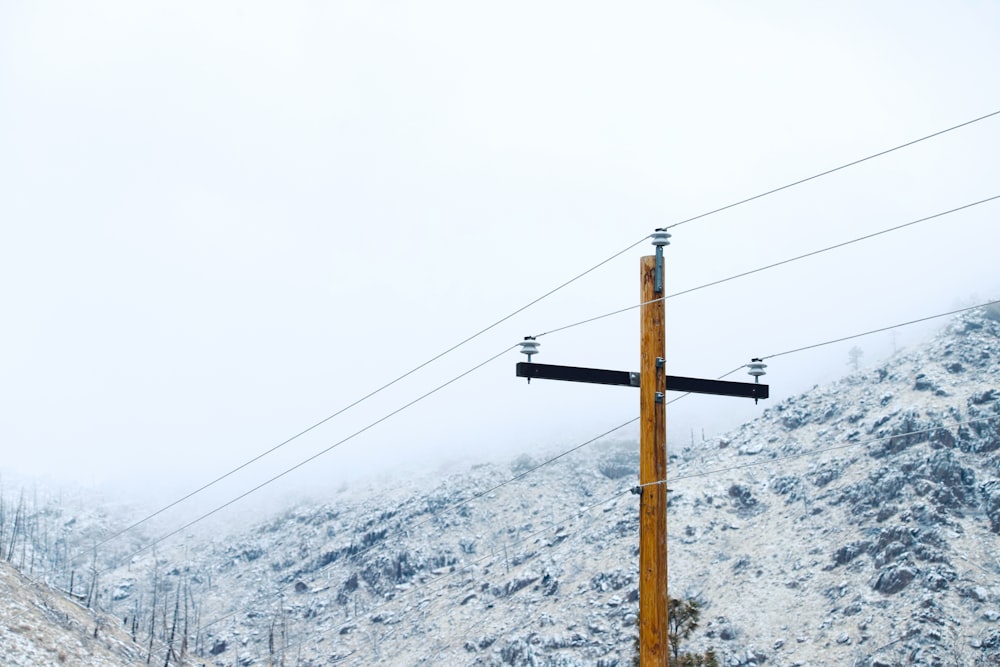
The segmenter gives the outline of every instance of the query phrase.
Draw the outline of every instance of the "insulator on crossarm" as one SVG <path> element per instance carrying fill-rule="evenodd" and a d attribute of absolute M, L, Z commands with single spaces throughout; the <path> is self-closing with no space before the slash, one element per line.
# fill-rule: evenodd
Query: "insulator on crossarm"
<path fill-rule="evenodd" d="M 762 359 L 758 358 L 753 358 L 751 363 L 747 364 L 748 372 L 749 375 L 754 376 L 755 382 L 759 383 L 759 377 L 765 375 L 766 373 L 765 369 L 767 365 L 762 362 Z"/>
<path fill-rule="evenodd" d="M 533 336 L 526 336 L 520 344 L 522 353 L 527 355 L 530 364 L 532 355 L 538 354 L 540 343 L 537 342 Z"/>
<path fill-rule="evenodd" d="M 525 336 L 524 340 L 520 344 L 522 353 L 527 355 L 528 363 L 531 363 L 532 356 L 539 353 L 539 347 L 540 343 L 537 342 L 533 336 Z M 527 383 L 530 384 L 531 378 L 527 377 Z"/>

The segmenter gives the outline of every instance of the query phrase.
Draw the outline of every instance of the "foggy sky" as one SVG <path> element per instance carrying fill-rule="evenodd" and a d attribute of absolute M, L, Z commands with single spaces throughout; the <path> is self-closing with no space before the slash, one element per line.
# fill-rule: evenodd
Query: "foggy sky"
<path fill-rule="evenodd" d="M 87 483 L 128 480 L 186 491 L 264 451 L 663 226 L 999 109 L 995 70 L 1000 58 L 1000 8 L 990 3 L 719 3 L 219 2 L 8 2 L 0 4 L 0 367 L 0 469 Z M 668 301 L 668 372 L 714 378 L 756 357 L 999 297 L 997 203 L 990 203 L 824 255 Z M 1000 193 L 1000 116 L 752 203 L 678 227 L 667 250 L 667 292 L 675 292 Z M 288 476 L 281 488 L 432 465 L 452 458 L 569 447 L 638 415 L 638 393 L 630 389 L 516 380 L 515 350 Z M 527 336 L 639 302 L 638 258 L 653 251 L 647 242 L 249 469 L 218 494 L 237 493 L 350 434 Z M 638 312 L 631 312 L 542 338 L 540 362 L 638 370 Z M 772 403 L 848 372 L 846 350 L 858 343 L 868 363 L 932 333 L 934 324 L 783 358 L 769 365 Z M 735 399 L 692 397 L 669 408 L 670 441 L 683 444 L 747 420 L 767 407 Z"/>

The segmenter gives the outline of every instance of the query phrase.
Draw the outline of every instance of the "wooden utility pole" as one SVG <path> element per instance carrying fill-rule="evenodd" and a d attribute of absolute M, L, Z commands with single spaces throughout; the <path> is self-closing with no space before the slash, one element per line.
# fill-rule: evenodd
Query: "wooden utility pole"
<path fill-rule="evenodd" d="M 639 597 L 640 667 L 661 667 L 667 665 L 668 647 L 668 622 L 667 499 L 666 477 L 667 469 L 665 397 L 666 385 L 665 358 L 665 328 L 662 278 L 656 285 L 656 256 L 641 257 L 641 315 L 640 390 L 640 508 Z"/>
<path fill-rule="evenodd" d="M 752 398 L 756 401 L 769 396 L 769 385 L 672 376 L 665 375 L 665 327 L 663 251 L 670 234 L 659 228 L 652 236 L 657 255 L 641 257 L 641 327 L 640 372 L 630 372 L 532 363 L 530 358 L 538 352 L 539 344 L 530 336 L 522 344 L 522 352 L 528 355 L 528 362 L 517 363 L 516 372 L 517 377 L 557 380 L 640 387 L 640 467 L 638 492 L 640 496 L 640 548 L 639 631 L 640 667 L 666 667 L 668 663 L 668 618 L 669 610 L 667 542 L 667 469 L 665 391 L 675 391 Z M 763 372 L 764 364 L 755 358 L 748 366 L 756 381 Z"/>

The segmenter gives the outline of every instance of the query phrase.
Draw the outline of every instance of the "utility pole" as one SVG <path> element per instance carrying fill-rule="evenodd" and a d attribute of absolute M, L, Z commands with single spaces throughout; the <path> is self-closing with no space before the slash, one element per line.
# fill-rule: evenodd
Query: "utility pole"
<path fill-rule="evenodd" d="M 662 271 L 662 246 L 656 246 L 657 256 L 641 257 L 641 327 L 640 378 L 650 378 L 654 381 L 640 381 L 640 499 L 639 606 L 640 667 L 658 667 L 667 665 L 668 651 L 668 620 L 667 499 L 666 475 L 667 470 L 665 396 L 666 388 L 665 355 L 665 328 Z"/>
<path fill-rule="evenodd" d="M 630 372 L 532 363 L 531 357 L 538 352 L 539 343 L 529 336 L 520 344 L 529 361 L 516 364 L 517 377 L 558 380 L 638 387 L 640 391 L 640 464 L 638 493 L 640 497 L 639 604 L 639 631 L 640 667 L 667 667 L 669 654 L 668 637 L 669 606 L 667 542 L 667 468 L 665 391 L 674 391 L 754 398 L 755 402 L 769 396 L 769 386 L 757 383 L 765 365 L 756 358 L 748 365 L 756 383 L 740 383 L 665 375 L 665 327 L 663 247 L 668 245 L 670 236 L 665 229 L 657 229 L 652 237 L 656 255 L 641 257 L 640 372 Z"/>

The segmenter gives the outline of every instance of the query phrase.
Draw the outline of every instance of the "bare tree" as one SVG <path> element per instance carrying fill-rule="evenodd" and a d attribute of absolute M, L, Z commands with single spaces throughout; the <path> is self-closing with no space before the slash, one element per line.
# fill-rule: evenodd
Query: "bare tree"
<path fill-rule="evenodd" d="M 171 626 L 167 640 L 167 648 L 164 667 L 169 667 L 170 658 L 177 656 L 174 650 L 174 644 L 178 622 L 180 607 L 180 599 L 181 587 L 179 582 L 176 588 L 175 605 Z M 179 665 L 179 657 L 178 662 Z"/>
<path fill-rule="evenodd" d="M 191 599 L 191 594 L 189 581 L 185 578 L 184 587 L 184 609 L 183 622 L 182 637 L 180 653 L 180 657 L 181 663 L 185 659 L 188 647 L 189 629 L 189 599 Z"/>
<path fill-rule="evenodd" d="M 24 506 L 24 495 L 22 489 L 15 514 L 10 536 L 9 541 L 6 561 L 11 563 L 17 543 L 17 537 L 22 528 Z"/>
<path fill-rule="evenodd" d="M 156 611 L 159 586 L 157 560 L 155 546 L 152 555 L 152 600 L 149 627 L 149 632 L 146 663 L 149 664 L 151 660 L 155 629 Z"/>
<path fill-rule="evenodd" d="M 97 558 L 97 554 L 96 541 L 93 547 L 93 552 L 91 568 L 91 581 L 87 596 L 86 605 L 89 609 L 92 605 L 97 606 L 97 596 L 98 578 L 99 572 L 96 564 Z"/>
<path fill-rule="evenodd" d="M 193 621 L 194 631 L 194 652 L 198 655 L 203 655 L 202 644 L 201 623 L 200 625 L 201 615 L 201 609 L 195 602 L 193 594 L 189 591 L 191 608 L 192 608 L 194 617 Z M 188 635 L 187 626 L 187 621 L 185 621 L 185 634 Z"/>
<path fill-rule="evenodd" d="M 134 600 L 131 627 L 131 637 L 133 642 L 137 643 L 137 631 L 139 620 L 139 616 L 141 612 L 141 605 L 142 597 L 140 593 Z"/>
<path fill-rule="evenodd" d="M 38 534 L 37 536 L 39 509 L 38 507 L 37 484 L 33 488 L 31 512 L 27 516 L 26 529 L 27 527 L 27 538 L 22 549 L 21 569 L 24 569 L 25 556 L 24 551 L 30 544 L 30 559 L 28 562 L 28 570 L 29 576 L 34 576 L 34 565 L 38 549 Z"/>

